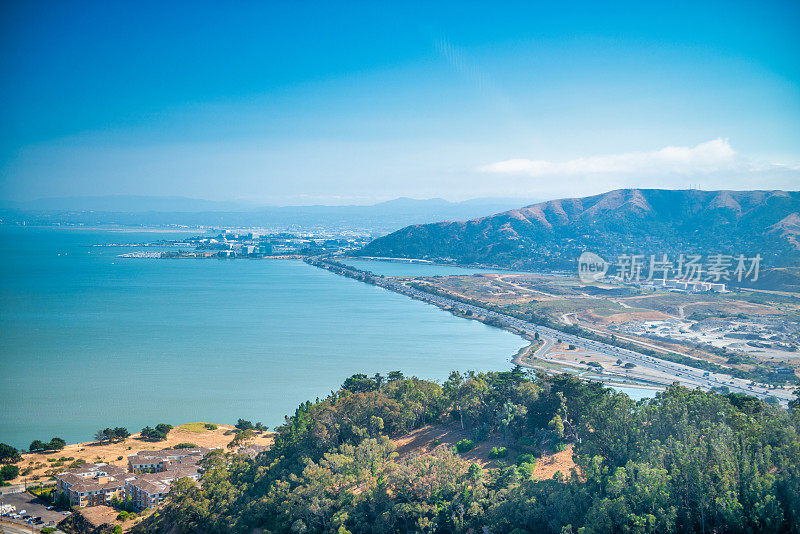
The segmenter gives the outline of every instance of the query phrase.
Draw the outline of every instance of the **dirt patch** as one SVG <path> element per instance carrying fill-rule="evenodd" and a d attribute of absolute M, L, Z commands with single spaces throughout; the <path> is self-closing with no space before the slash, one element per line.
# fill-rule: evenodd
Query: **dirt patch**
<path fill-rule="evenodd" d="M 407 434 L 392 440 L 396 447 L 401 459 L 409 458 L 430 453 L 438 447 L 454 447 L 457 442 L 463 439 L 470 439 L 470 431 L 462 430 L 458 424 L 449 424 L 447 425 L 427 425 Z M 502 447 L 508 445 L 501 438 L 493 436 L 479 443 L 471 450 L 460 454 L 461 458 L 471 462 L 477 463 L 483 467 L 495 467 L 495 461 L 488 458 L 490 452 L 493 447 Z"/>
<path fill-rule="evenodd" d="M 392 440 L 396 447 L 401 459 L 406 459 L 421 455 L 429 454 L 439 447 L 454 447 L 456 443 L 462 439 L 469 439 L 469 431 L 461 430 L 458 424 L 447 425 L 428 425 Z M 546 455 L 536 459 L 533 477 L 540 480 L 551 479 L 556 472 L 561 472 L 564 477 L 569 477 L 573 468 L 579 469 L 573 460 L 573 448 L 570 444 L 564 450 L 551 455 Z M 509 456 L 504 460 L 508 465 L 513 464 L 517 453 L 513 450 L 513 446 L 505 442 L 497 435 L 477 444 L 474 449 L 459 455 L 465 460 L 476 463 L 485 468 L 491 468 L 498 467 L 495 460 L 490 460 L 488 456 L 493 447 L 509 447 Z"/>
<path fill-rule="evenodd" d="M 131 514 L 132 518 L 124 521 L 118 520 L 119 511 L 111 507 L 103 505 L 87 507 L 80 510 L 79 514 L 92 526 L 96 528 L 103 526 L 112 528 L 116 525 L 120 525 L 125 532 L 137 524 L 144 518 L 150 515 L 153 511 L 149 510 L 142 513 Z"/>
<path fill-rule="evenodd" d="M 571 469 L 579 469 L 573 460 L 573 447 L 570 445 L 564 450 L 551 455 L 538 458 L 533 473 L 533 477 L 540 480 L 551 479 L 556 472 L 560 472 L 567 479 L 570 475 Z"/>
<path fill-rule="evenodd" d="M 103 505 L 98 505 L 100 506 L 87 507 L 80 512 L 89 523 L 95 527 L 105 524 L 113 525 L 119 523 L 116 519 L 119 513 L 118 511 L 111 507 Z"/>
<path fill-rule="evenodd" d="M 604 316 L 593 313 L 590 309 L 584 313 L 582 319 L 588 322 L 603 324 L 616 324 L 625 323 L 631 321 L 637 321 L 666 320 L 670 319 L 671 317 L 661 312 L 655 311 L 643 311 L 618 313 Z"/>

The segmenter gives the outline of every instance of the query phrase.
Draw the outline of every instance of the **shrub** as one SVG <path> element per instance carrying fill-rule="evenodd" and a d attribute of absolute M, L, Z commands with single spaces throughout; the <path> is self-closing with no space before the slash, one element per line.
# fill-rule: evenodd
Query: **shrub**
<path fill-rule="evenodd" d="M 210 430 L 217 430 L 218 428 L 219 427 L 215 424 L 209 423 L 205 423 L 204 425 L 205 429 Z"/>
<path fill-rule="evenodd" d="M 533 462 L 528 462 L 522 463 L 518 465 L 518 470 L 522 475 L 526 479 L 531 477 L 535 468 L 535 461 Z"/>
<path fill-rule="evenodd" d="M 522 436 L 516 441 L 515 447 L 519 452 L 528 453 L 535 453 L 537 450 L 537 441 L 533 437 L 529 436 Z"/>
<path fill-rule="evenodd" d="M 456 443 L 456 451 L 459 453 L 463 453 L 468 451 L 472 449 L 476 446 L 472 440 L 468 439 L 463 439 Z"/>
<path fill-rule="evenodd" d="M 473 441 L 478 442 L 484 441 L 488 438 L 490 429 L 485 423 L 474 429 L 472 433 L 472 437 Z"/>
<path fill-rule="evenodd" d="M 519 466 L 525 463 L 535 463 L 536 459 L 533 454 L 526 453 L 518 456 L 516 460 L 516 464 Z"/>
<path fill-rule="evenodd" d="M 40 530 L 41 534 L 51 534 L 55 533 L 55 528 L 53 527 L 45 527 Z"/>
<path fill-rule="evenodd" d="M 11 480 L 15 478 L 19 475 L 20 471 L 19 467 L 13 464 L 9 464 L 3 466 L 0 470 L 0 480 L 6 481 Z"/>
<path fill-rule="evenodd" d="M 121 521 L 125 521 L 128 520 L 129 516 L 129 512 L 122 510 L 117 516 L 117 520 Z"/>
<path fill-rule="evenodd" d="M 255 429 L 255 428 L 251 421 L 245 420 L 240 418 L 237 422 L 235 426 L 235 428 L 236 428 L 242 431 L 247 430 L 251 430 Z"/>
<path fill-rule="evenodd" d="M 493 447 L 489 454 L 489 458 L 492 459 L 500 458 L 504 458 L 508 455 L 508 451 L 506 447 Z"/>
<path fill-rule="evenodd" d="M 562 419 L 557 413 L 549 423 L 548 427 L 553 433 L 556 437 L 560 439 L 564 437 L 564 425 Z"/>
<path fill-rule="evenodd" d="M 4 443 L 0 443 L 0 463 L 15 463 L 21 460 L 21 456 L 16 448 Z"/>

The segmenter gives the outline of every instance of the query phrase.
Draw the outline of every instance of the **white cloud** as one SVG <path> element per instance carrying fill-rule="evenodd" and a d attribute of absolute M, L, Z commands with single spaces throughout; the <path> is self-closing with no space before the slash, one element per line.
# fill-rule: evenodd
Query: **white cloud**
<path fill-rule="evenodd" d="M 482 166 L 478 170 L 485 173 L 522 175 L 535 177 L 553 175 L 576 175 L 605 173 L 626 174 L 652 174 L 657 173 L 692 174 L 734 170 L 738 171 L 765 169 L 764 164 L 757 164 L 739 156 L 726 139 L 718 138 L 692 147 L 669 146 L 654 151 L 621 153 L 579 158 L 560 162 L 556 161 L 521 159 L 511 159 Z"/>

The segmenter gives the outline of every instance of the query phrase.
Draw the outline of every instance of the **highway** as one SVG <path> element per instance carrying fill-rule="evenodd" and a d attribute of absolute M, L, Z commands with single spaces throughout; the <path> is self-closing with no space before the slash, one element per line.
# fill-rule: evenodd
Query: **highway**
<path fill-rule="evenodd" d="M 656 370 L 674 377 L 674 381 L 692 387 L 700 387 L 707 390 L 717 387 L 726 386 L 730 391 L 743 393 L 764 399 L 775 394 L 763 388 L 749 388 L 750 381 L 733 377 L 726 374 L 708 372 L 695 368 L 642 354 L 596 341 L 584 338 L 532 323 L 484 308 L 418 290 L 397 282 L 385 280 L 382 286 L 444 308 L 454 308 L 495 319 L 525 334 L 560 339 L 565 343 L 575 345 L 578 349 L 594 352 L 635 364 L 639 366 Z"/>
<path fill-rule="evenodd" d="M 725 386 L 732 392 L 742 393 L 762 399 L 775 395 L 784 406 L 792 397 L 788 390 L 768 390 L 762 387 L 750 386 L 750 380 L 736 378 L 727 374 L 710 372 L 646 355 L 597 341 L 584 338 L 532 323 L 498 312 L 431 293 L 421 291 L 397 281 L 348 267 L 343 268 L 315 258 L 309 258 L 311 264 L 347 276 L 355 275 L 379 286 L 443 308 L 451 308 L 494 319 L 524 334 L 531 336 L 537 334 L 541 337 L 561 340 L 565 343 L 573 345 L 579 350 L 596 353 L 668 375 L 661 383 L 667 385 L 676 382 L 691 388 L 699 387 L 705 390 Z M 657 375 L 652 381 L 659 381 Z"/>

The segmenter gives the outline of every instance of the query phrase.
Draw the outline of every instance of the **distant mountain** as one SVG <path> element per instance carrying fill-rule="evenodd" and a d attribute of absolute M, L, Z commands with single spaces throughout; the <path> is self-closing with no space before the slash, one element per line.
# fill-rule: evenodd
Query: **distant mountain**
<path fill-rule="evenodd" d="M 138 213 L 149 212 L 193 212 L 216 211 L 236 211 L 248 209 L 252 209 L 254 205 L 232 202 L 223 202 L 174 196 L 168 197 L 124 195 L 110 195 L 108 196 L 88 196 L 43 198 L 25 202 L 6 202 L 3 207 L 24 211 L 35 211 L 80 212 L 84 211 Z"/>
<path fill-rule="evenodd" d="M 176 197 L 122 197 L 82 197 L 40 200 L 23 204 L 17 203 L 0 210 L 0 220 L 13 223 L 24 221 L 28 224 L 145 225 L 165 225 L 296 228 L 359 229 L 381 235 L 413 223 L 424 223 L 450 219 L 465 219 L 487 215 L 518 206 L 522 202 L 518 199 L 489 198 L 452 202 L 438 198 L 421 200 L 406 198 L 400 198 L 372 205 L 258 207 Z"/>
<path fill-rule="evenodd" d="M 554 200 L 462 222 L 443 222 L 410 226 L 373 241 L 361 251 L 360 255 L 453 260 L 464 263 L 481 263 L 520 268 L 542 266 L 573 267 L 581 251 L 588 250 L 611 257 L 620 253 L 663 254 L 691 253 L 707 255 L 716 252 L 732 254 L 763 255 L 766 263 L 778 266 L 797 265 L 800 258 L 800 192 L 774 191 L 725 191 L 625 189 L 587 197 Z"/>

